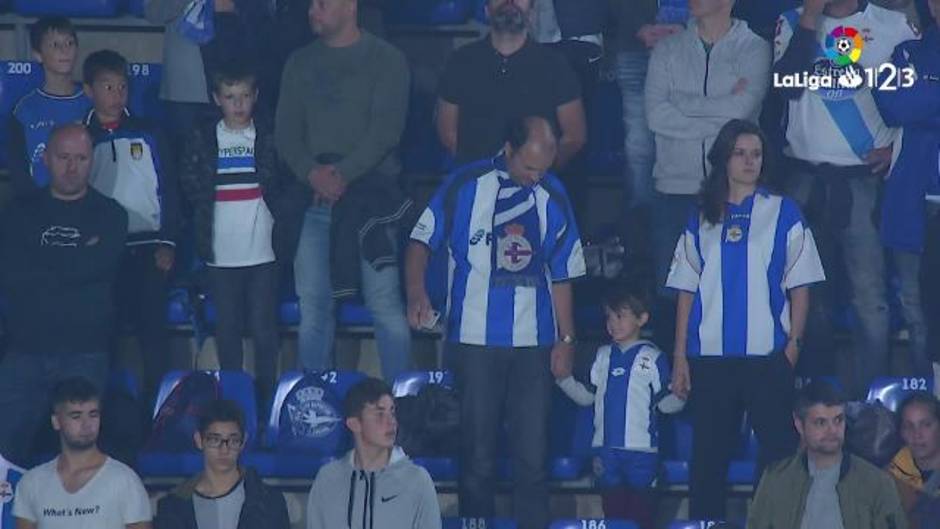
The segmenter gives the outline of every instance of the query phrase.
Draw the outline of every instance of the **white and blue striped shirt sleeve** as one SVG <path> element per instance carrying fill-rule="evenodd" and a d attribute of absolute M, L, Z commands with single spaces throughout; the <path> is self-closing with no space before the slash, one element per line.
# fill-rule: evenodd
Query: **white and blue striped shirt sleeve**
<path fill-rule="evenodd" d="M 797 218 L 787 233 L 786 262 L 784 276 L 784 287 L 788 290 L 814 283 L 825 281 L 825 274 L 812 232 L 805 224 L 801 216 L 797 212 Z M 792 203 L 785 203 L 785 207 L 795 208 L 798 206 Z"/>

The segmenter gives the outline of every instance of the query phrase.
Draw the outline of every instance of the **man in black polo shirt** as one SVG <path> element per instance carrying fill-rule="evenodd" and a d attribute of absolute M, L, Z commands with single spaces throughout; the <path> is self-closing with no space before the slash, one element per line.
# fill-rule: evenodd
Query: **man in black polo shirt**
<path fill-rule="evenodd" d="M 458 165 L 495 156 L 506 142 L 505 132 L 511 117 L 541 116 L 556 123 L 561 131 L 555 167 L 562 168 L 585 144 L 586 126 L 579 85 L 575 74 L 562 55 L 531 40 L 528 33 L 532 0 L 488 0 L 487 9 L 492 29 L 489 35 L 456 51 L 450 59 L 441 82 L 437 112 L 437 130 L 443 144 L 455 157 Z"/>

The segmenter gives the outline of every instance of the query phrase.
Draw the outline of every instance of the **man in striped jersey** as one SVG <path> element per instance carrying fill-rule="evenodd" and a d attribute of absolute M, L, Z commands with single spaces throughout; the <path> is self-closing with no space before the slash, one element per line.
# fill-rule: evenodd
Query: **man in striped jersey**
<path fill-rule="evenodd" d="M 425 272 L 431 252 L 446 249 L 449 253 L 449 288 L 446 332 L 449 350 L 456 363 L 464 443 L 460 495 L 461 516 L 490 517 L 494 514 L 493 486 L 497 435 L 501 410 L 506 409 L 515 482 L 514 511 L 522 529 L 543 529 L 548 523 L 548 499 L 545 468 L 547 427 L 552 377 L 564 378 L 570 374 L 574 343 L 571 280 L 586 274 L 581 243 L 564 188 L 549 170 L 557 153 L 557 135 L 546 119 L 530 117 L 512 121 L 503 152 L 494 158 L 477 161 L 452 173 L 435 195 L 412 232 L 406 258 L 406 273 L 409 323 L 416 328 L 427 326 L 433 313 L 425 287 Z"/>
<path fill-rule="evenodd" d="M 13 514 L 13 503 L 17 484 L 24 474 L 25 470 L 8 461 L 0 454 L 0 529 L 13 529 L 15 526 L 15 520 Z"/>

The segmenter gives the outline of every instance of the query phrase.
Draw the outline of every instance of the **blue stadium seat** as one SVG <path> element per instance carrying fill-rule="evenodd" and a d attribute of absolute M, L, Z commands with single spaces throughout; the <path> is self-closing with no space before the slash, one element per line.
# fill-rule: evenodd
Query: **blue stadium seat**
<path fill-rule="evenodd" d="M 28 16 L 59 15 L 73 17 L 112 17 L 117 15 L 121 2 L 117 0 L 14 0 L 15 11 L 19 14 Z"/>
<path fill-rule="evenodd" d="M 933 393 L 934 387 L 934 382 L 932 377 L 881 377 L 874 380 L 870 386 L 867 398 L 868 401 L 880 400 L 885 406 L 892 411 L 896 411 L 905 398 L 915 391 L 925 391 Z"/>
<path fill-rule="evenodd" d="M 573 480 L 581 477 L 588 469 L 592 449 L 594 410 L 593 406 L 580 407 L 564 394 L 557 386 L 553 386 L 551 415 L 549 427 L 549 474 L 551 479 L 559 481 Z"/>
<path fill-rule="evenodd" d="M 387 21 L 392 24 L 423 25 L 434 25 L 463 24 L 470 16 L 474 7 L 472 0 L 401 0 L 397 2 L 389 2 L 386 11 Z"/>
<path fill-rule="evenodd" d="M 350 439 L 343 422 L 342 401 L 350 388 L 358 382 L 365 378 L 364 374 L 354 371 L 333 371 L 319 373 L 292 371 L 283 374 L 279 380 L 272 404 L 270 416 L 264 441 L 265 448 L 273 451 L 266 454 L 251 454 L 249 460 L 262 475 L 289 478 L 308 478 L 314 476 L 321 466 L 346 451 L 350 445 Z M 324 385 L 332 393 L 326 394 L 321 391 Z"/>
<path fill-rule="evenodd" d="M 439 384 L 449 388 L 454 388 L 454 376 L 450 371 L 419 371 L 402 373 L 395 381 L 393 387 L 393 393 L 394 397 L 412 396 L 417 395 L 421 388 L 429 384 Z M 456 457 L 414 457 L 412 461 L 425 468 L 435 481 L 453 481 L 457 479 L 459 472 L 459 464 Z"/>
<path fill-rule="evenodd" d="M 293 326 L 299 325 L 301 319 L 300 314 L 299 301 L 296 295 L 291 295 L 291 296 L 283 300 L 279 306 L 279 320 L 282 325 Z"/>
<path fill-rule="evenodd" d="M 129 14 L 140 17 L 144 17 L 144 10 L 145 0 L 128 0 L 128 6 L 127 10 Z"/>
<path fill-rule="evenodd" d="M 474 10 L 474 18 L 479 22 L 484 24 L 488 24 L 488 18 L 485 10 L 488 0 L 476 0 L 477 4 Z"/>
<path fill-rule="evenodd" d="M 109 374 L 107 382 L 107 392 L 117 391 L 136 399 L 140 396 L 140 385 L 135 375 L 129 370 L 124 367 L 119 369 L 113 369 Z"/>
<path fill-rule="evenodd" d="M 193 310 L 188 291 L 182 288 L 175 288 L 170 290 L 168 294 L 167 317 L 168 324 L 178 326 L 186 325 L 192 323 L 193 314 Z"/>
<path fill-rule="evenodd" d="M 558 520 L 551 523 L 548 529 L 639 529 L 639 526 L 634 522 L 626 520 L 602 519 L 567 519 L 565 520 Z"/>
<path fill-rule="evenodd" d="M 444 172 L 447 164 L 447 152 L 440 142 L 434 126 L 434 112 L 437 95 L 412 88 L 405 129 L 402 135 L 400 149 L 400 155 L 403 168 L 406 173 L 413 174 L 438 174 Z"/>
<path fill-rule="evenodd" d="M 588 126 L 586 151 L 588 167 L 592 174 L 622 176 L 625 160 L 624 141 L 625 135 L 622 100 L 620 89 L 616 79 L 610 75 L 602 75 L 594 90 L 593 97 L 588 100 L 590 108 L 586 109 Z"/>
<path fill-rule="evenodd" d="M 519 526 L 514 520 L 506 518 L 493 518 L 489 519 L 483 518 L 470 518 L 451 517 L 442 519 L 442 529 L 515 529 Z"/>
<path fill-rule="evenodd" d="M 695 520 L 683 520 L 671 522 L 667 529 L 708 529 L 721 522 L 717 521 Z"/>
<path fill-rule="evenodd" d="M 393 387 L 393 393 L 395 397 L 410 396 L 417 395 L 421 388 L 428 384 L 439 384 L 449 388 L 454 388 L 454 377 L 452 372 L 446 370 L 442 371 L 416 371 L 403 373 L 396 378 Z"/>
<path fill-rule="evenodd" d="M 129 93 L 128 107 L 133 115 L 151 120 L 159 124 L 165 120 L 166 116 L 159 95 L 159 91 L 162 74 L 162 65 L 154 63 L 132 63 L 128 65 Z"/>
<path fill-rule="evenodd" d="M 34 89 L 41 87 L 44 81 L 44 75 L 41 64 L 35 62 L 13 61 L 1 61 L 0 66 L 0 115 L 8 118 L 21 98 Z M 7 167 L 7 144 L 8 127 L 3 125 L 0 129 L 0 167 Z"/>
<path fill-rule="evenodd" d="M 232 400 L 238 403 L 244 414 L 246 433 L 248 440 L 246 452 L 258 446 L 258 421 L 253 377 L 241 371 L 204 371 L 218 379 L 221 398 Z M 168 476 L 189 476 L 202 470 L 202 456 L 193 448 L 191 452 L 179 453 L 164 452 L 158 449 L 142 452 L 138 460 L 138 469 L 142 475 L 151 477 Z M 166 374 L 161 382 L 152 416 L 156 418 L 167 399 L 175 388 L 190 371 L 173 371 Z"/>
<path fill-rule="evenodd" d="M 357 302 L 345 302 L 339 306 L 337 321 L 337 326 L 358 327 L 369 327 L 373 325 L 373 320 L 370 310 L 364 305 Z"/>
<path fill-rule="evenodd" d="M 689 483 L 689 477 L 693 435 L 690 416 L 686 413 L 660 417 L 660 450 L 663 470 L 662 479 L 666 485 L 685 485 Z M 742 484 L 754 484 L 758 446 L 756 436 L 750 426 L 745 424 L 731 459 L 726 477 L 728 483 L 733 485 Z"/>

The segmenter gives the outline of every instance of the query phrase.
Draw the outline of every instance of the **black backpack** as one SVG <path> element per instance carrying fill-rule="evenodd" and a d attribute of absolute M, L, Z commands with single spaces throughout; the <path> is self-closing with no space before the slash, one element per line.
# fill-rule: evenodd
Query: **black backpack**
<path fill-rule="evenodd" d="M 884 468 L 901 448 L 902 444 L 898 431 L 896 415 L 879 400 L 869 402 L 850 402 L 846 407 L 847 426 L 846 431 L 846 446 L 850 452 L 866 460 L 879 468 Z"/>
<path fill-rule="evenodd" d="M 429 457 L 452 456 L 460 452 L 460 404 L 458 396 L 453 389 L 439 384 L 429 384 L 422 387 L 417 395 L 396 398 L 396 414 L 399 426 L 397 443 L 408 455 L 416 457 Z"/>

